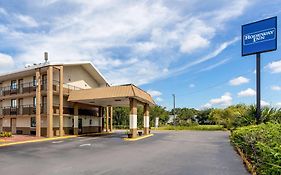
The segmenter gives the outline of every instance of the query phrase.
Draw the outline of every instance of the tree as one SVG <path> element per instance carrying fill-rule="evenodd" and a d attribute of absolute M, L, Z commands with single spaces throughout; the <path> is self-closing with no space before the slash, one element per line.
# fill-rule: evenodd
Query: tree
<path fill-rule="evenodd" d="M 157 106 L 153 107 L 151 107 L 150 110 L 150 124 L 151 126 L 155 125 L 155 121 L 156 117 L 159 117 L 159 124 L 166 124 L 168 122 L 169 118 L 169 113 L 166 109 L 165 107 Z"/>

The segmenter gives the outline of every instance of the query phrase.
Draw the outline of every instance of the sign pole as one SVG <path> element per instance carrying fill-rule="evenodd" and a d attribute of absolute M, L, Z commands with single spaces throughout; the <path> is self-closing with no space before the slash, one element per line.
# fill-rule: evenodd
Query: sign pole
<path fill-rule="evenodd" d="M 261 85 L 260 78 L 261 78 L 260 75 L 260 66 L 261 62 L 260 64 L 261 58 L 260 53 L 257 53 L 256 56 L 256 88 L 257 92 L 256 97 L 256 123 L 258 124 L 260 123 L 261 111 L 261 90 L 260 83 Z"/>

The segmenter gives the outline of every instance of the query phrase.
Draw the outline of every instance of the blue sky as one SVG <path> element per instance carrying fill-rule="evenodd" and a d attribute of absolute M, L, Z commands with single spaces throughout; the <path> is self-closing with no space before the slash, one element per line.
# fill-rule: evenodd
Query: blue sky
<path fill-rule="evenodd" d="M 22 1 L 10 0 L 0 2 L 0 73 L 24 67 L 25 64 L 41 62 L 45 51 L 49 52 L 50 61 L 66 61 L 89 60 L 93 62 L 104 75 L 112 85 L 128 83 L 133 83 L 150 92 L 157 103 L 170 109 L 172 105 L 172 93 L 176 94 L 177 107 L 186 107 L 202 108 L 211 107 L 225 107 L 232 104 L 241 103 L 251 104 L 255 103 L 255 56 L 241 57 L 240 39 L 241 25 L 268 17 L 277 16 L 279 30 L 281 17 L 280 0 L 268 1 L 266 3 L 262 0 L 237 0 L 233 1 L 225 0 L 178 0 L 174 1 L 164 0 L 147 1 L 101 0 L 93 1 L 71 0 L 54 0 Z M 262 105 L 281 106 L 281 51 L 279 43 L 277 51 L 269 53 L 262 54 Z"/>

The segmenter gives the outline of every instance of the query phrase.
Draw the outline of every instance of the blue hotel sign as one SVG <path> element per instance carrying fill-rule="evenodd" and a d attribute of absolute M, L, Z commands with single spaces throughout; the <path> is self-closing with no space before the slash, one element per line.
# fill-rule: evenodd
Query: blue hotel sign
<path fill-rule="evenodd" d="M 274 17 L 266 19 L 263 20 L 248 24 L 242 26 L 242 56 L 243 56 L 260 53 L 264 52 L 273 51 L 277 49 L 277 17 Z"/>

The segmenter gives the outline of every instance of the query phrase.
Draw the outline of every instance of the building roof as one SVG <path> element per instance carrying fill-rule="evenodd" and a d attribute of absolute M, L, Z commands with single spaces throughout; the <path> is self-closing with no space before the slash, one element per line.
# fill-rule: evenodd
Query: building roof
<path fill-rule="evenodd" d="M 61 62 L 49 62 L 45 63 L 35 64 L 31 66 L 27 66 L 26 68 L 15 70 L 14 71 L 2 74 L 0 74 L 0 80 L 2 81 L 10 79 L 14 76 L 24 76 L 29 74 L 30 73 L 34 73 L 32 72 L 36 70 L 35 69 L 41 68 L 49 66 L 57 66 L 61 65 L 66 66 L 72 66 L 79 65 L 83 67 L 90 75 L 96 78 L 99 83 L 105 84 L 109 85 L 108 81 L 105 78 L 95 66 L 89 61 L 80 61 L 76 62 L 69 62 L 65 63 Z"/>
<path fill-rule="evenodd" d="M 91 104 L 99 106 L 128 106 L 129 104 L 129 98 L 134 98 L 143 103 L 146 103 L 152 106 L 156 105 L 152 97 L 148 93 L 132 84 L 128 84 L 126 85 L 114 86 L 89 89 L 73 91 L 71 91 L 69 96 L 68 101 L 75 102 L 83 103 L 87 104 Z"/>

